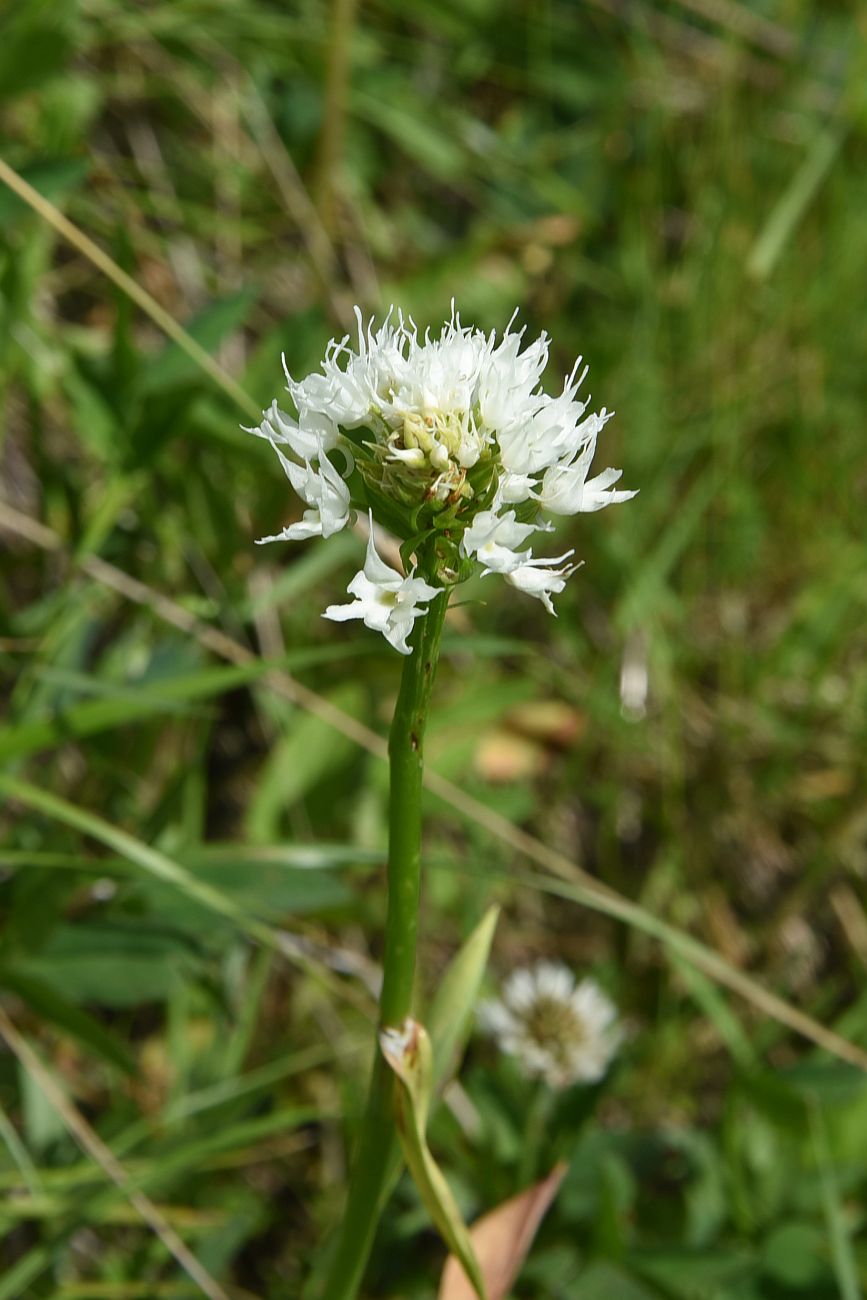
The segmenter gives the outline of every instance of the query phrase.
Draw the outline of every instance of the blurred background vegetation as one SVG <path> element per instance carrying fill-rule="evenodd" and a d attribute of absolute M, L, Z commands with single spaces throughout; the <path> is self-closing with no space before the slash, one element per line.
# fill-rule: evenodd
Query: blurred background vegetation
<path fill-rule="evenodd" d="M 432 766 L 590 873 L 705 942 L 794 1005 L 867 1047 L 867 802 L 867 545 L 864 535 L 867 368 L 867 11 L 853 0 L 363 0 L 5 0 L 0 11 L 0 156 L 150 296 L 150 316 L 76 244 L 0 183 L 0 757 L 9 795 L 1 811 L 3 1053 L 0 1057 L 0 1299 L 124 1300 L 201 1294 L 166 1247 L 173 1229 L 230 1297 L 312 1297 L 343 1198 L 347 1157 L 362 1098 L 381 917 L 386 769 L 262 667 L 274 664 L 377 733 L 386 730 L 399 663 L 378 636 L 320 620 L 359 563 L 359 538 L 255 550 L 299 509 L 269 449 L 238 430 L 281 390 L 280 351 L 296 376 L 316 366 L 328 338 L 350 328 L 352 303 L 380 311 L 392 301 L 435 326 L 455 294 L 466 322 L 500 329 L 514 311 L 553 336 L 550 387 L 585 353 L 596 404 L 617 408 L 599 456 L 642 492 L 633 504 L 568 523 L 561 538 L 586 559 L 550 620 L 537 604 L 478 582 L 450 618 L 428 756 Z M 526 1132 L 534 1087 L 482 1040 L 471 1043 L 458 1096 L 436 1116 L 431 1141 L 471 1218 L 566 1156 L 571 1169 L 514 1294 L 524 1300 L 858 1299 L 867 1283 L 867 1079 L 717 988 L 649 938 L 543 891 L 519 853 L 431 797 L 421 962 L 427 991 L 491 898 L 503 903 L 490 981 L 541 955 L 595 975 L 624 1009 L 631 1038 L 604 1084 L 564 1094 L 543 1132 Z M 405 1179 L 378 1239 L 367 1296 L 433 1298 L 443 1252 Z M 76 1113 L 122 1161 L 125 1190 L 110 1181 Z M 165 337 L 159 311 L 188 330 L 216 367 Z M 157 1234 L 140 1222 L 135 1188 L 158 1207 Z M 223 915 L 188 884 L 219 888 Z"/>

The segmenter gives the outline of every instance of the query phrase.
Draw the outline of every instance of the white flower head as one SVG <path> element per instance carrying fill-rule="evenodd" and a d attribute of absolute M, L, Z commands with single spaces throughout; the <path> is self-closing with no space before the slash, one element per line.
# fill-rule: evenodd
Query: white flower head
<path fill-rule="evenodd" d="M 518 1058 L 529 1075 L 542 1078 L 552 1087 L 561 1089 L 575 1083 L 595 1083 L 604 1076 L 623 1039 L 623 1032 L 615 1005 L 591 978 L 577 983 L 570 969 L 560 964 L 541 962 L 532 967 L 517 970 L 504 983 L 500 999 L 480 1004 L 479 1017 L 481 1028 L 496 1039 L 501 1050 Z"/>
<path fill-rule="evenodd" d="M 634 492 L 613 489 L 621 473 L 610 468 L 588 478 L 599 435 L 610 415 L 588 412 L 589 400 L 577 396 L 587 372 L 580 357 L 556 396 L 540 387 L 550 350 L 546 334 L 528 343 L 511 320 L 500 338 L 463 325 L 453 304 L 451 317 L 438 334 L 420 334 L 414 322 L 393 309 L 377 327 L 356 309 L 358 328 L 354 347 L 348 336 L 329 342 L 319 371 L 297 382 L 286 369 L 287 391 L 297 414 L 288 414 L 274 401 L 253 433 L 269 441 L 306 508 L 301 519 L 265 541 L 327 537 L 348 525 L 354 508 L 369 511 L 414 551 L 424 578 L 391 574 L 387 582 L 455 585 L 480 565 L 483 575 L 499 574 L 518 590 L 537 598 L 553 613 L 552 595 L 559 594 L 578 565 L 562 565 L 572 552 L 556 558 L 535 557 L 528 538 L 550 528 L 543 514 L 566 515 L 594 511 L 630 498 Z M 367 587 L 345 617 L 362 617 L 400 649 L 406 642 L 397 630 L 420 612 L 411 595 L 419 586 L 402 588 L 390 620 L 382 621 L 386 588 L 382 575 L 366 579 L 380 592 L 376 600 Z M 337 469 L 336 452 L 343 452 L 344 469 Z M 361 578 L 373 564 L 370 551 Z"/>
<path fill-rule="evenodd" d="M 407 640 L 417 618 L 428 612 L 421 608 L 440 594 L 441 589 L 434 587 L 421 578 L 415 577 L 415 569 L 407 577 L 403 577 L 383 561 L 376 550 L 373 529 L 373 518 L 370 514 L 370 532 L 365 563 L 346 588 L 356 599 L 348 605 L 329 605 L 323 616 L 337 622 L 361 618 L 366 626 L 383 634 L 391 645 L 405 656 L 411 653 Z"/>

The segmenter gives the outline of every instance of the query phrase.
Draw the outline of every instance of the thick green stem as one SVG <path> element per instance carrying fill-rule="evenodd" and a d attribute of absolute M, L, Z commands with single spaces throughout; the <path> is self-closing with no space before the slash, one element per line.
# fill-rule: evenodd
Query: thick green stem
<path fill-rule="evenodd" d="M 424 735 L 448 597 L 446 592 L 431 603 L 427 615 L 417 621 L 412 640 L 413 652 L 405 661 L 389 738 L 390 782 L 388 900 L 380 1009 L 380 1026 L 398 1026 L 412 1009 L 418 925 L 421 865 L 421 809 Z M 376 1048 L 368 1099 L 353 1164 L 344 1218 L 323 1295 L 323 1300 L 353 1300 L 357 1295 L 387 1191 L 397 1145 L 394 1121 L 394 1077 Z"/>

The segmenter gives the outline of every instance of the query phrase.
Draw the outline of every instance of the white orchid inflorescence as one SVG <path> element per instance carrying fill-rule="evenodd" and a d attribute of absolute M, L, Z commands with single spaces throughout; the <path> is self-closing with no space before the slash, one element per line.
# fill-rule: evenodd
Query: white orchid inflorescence
<path fill-rule="evenodd" d="M 577 984 L 571 971 L 563 965 L 543 961 L 530 968 L 516 970 L 505 982 L 499 999 L 482 1003 L 479 1009 L 480 1028 L 495 1037 L 501 1050 L 519 1060 L 528 1074 L 542 1078 L 553 1087 L 562 1088 L 578 1082 L 594 1083 L 603 1077 L 623 1038 L 616 1007 L 594 980 L 587 978 Z"/>
<path fill-rule="evenodd" d="M 440 591 L 468 578 L 479 564 L 483 575 L 500 574 L 514 587 L 537 598 L 553 613 L 552 594 L 560 593 L 575 568 L 572 549 L 554 558 L 535 557 L 528 539 L 553 527 L 539 513 L 565 515 L 598 510 L 635 494 L 613 488 L 621 473 L 610 468 L 588 479 L 598 435 L 611 414 L 590 412 L 576 395 L 586 373 L 579 359 L 557 397 L 543 392 L 539 384 L 550 346 L 545 334 L 521 350 L 525 330 L 512 333 L 510 322 L 501 338 L 462 326 L 455 308 L 438 338 L 420 337 L 413 322 L 391 311 L 380 328 L 364 324 L 358 308 L 358 351 L 351 349 L 348 337 L 329 343 L 321 369 L 298 383 L 286 371 L 287 389 L 297 413 L 289 416 L 274 402 L 258 428 L 250 430 L 271 442 L 292 485 L 307 507 L 301 520 L 262 542 L 330 536 L 348 525 L 356 508 L 398 537 L 409 576 L 404 578 L 380 559 L 371 534 L 365 566 L 348 587 L 357 600 L 348 606 L 329 606 L 324 616 L 334 619 L 361 618 L 404 654 L 414 620 Z M 425 574 L 422 580 L 408 564 L 413 555 Z"/>

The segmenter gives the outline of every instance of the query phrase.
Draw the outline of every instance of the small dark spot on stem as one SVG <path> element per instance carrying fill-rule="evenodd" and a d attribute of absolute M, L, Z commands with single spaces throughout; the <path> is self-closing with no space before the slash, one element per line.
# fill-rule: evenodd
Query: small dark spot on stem
<path fill-rule="evenodd" d="M 414 731 L 410 733 L 410 741 L 412 749 L 417 752 L 419 749 L 419 739 L 416 733 Z"/>

